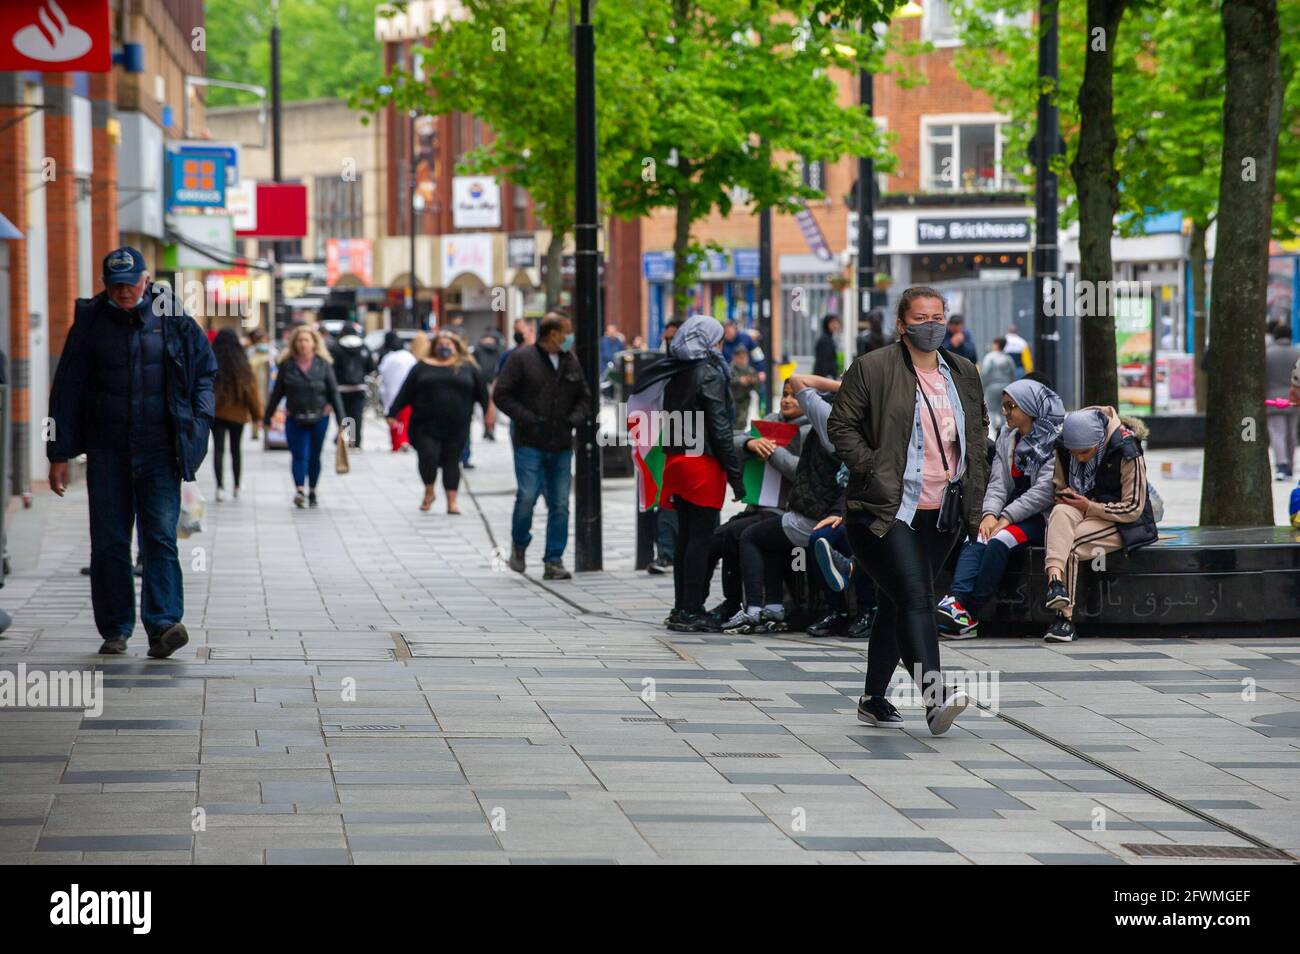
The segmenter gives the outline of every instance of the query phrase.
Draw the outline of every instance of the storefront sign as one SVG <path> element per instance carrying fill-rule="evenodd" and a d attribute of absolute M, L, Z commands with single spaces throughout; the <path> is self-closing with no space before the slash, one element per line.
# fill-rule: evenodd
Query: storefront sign
<path fill-rule="evenodd" d="M 236 230 L 241 232 L 255 230 L 257 225 L 256 204 L 256 184 L 249 182 L 227 188 L 226 201 L 226 209 L 231 216 Z"/>
<path fill-rule="evenodd" d="M 343 275 L 350 274 L 357 278 L 364 287 L 372 285 L 373 249 L 371 240 L 363 238 L 352 239 L 328 239 L 326 243 L 326 284 L 333 287 Z"/>
<path fill-rule="evenodd" d="M 499 228 L 501 223 L 501 210 L 500 187 L 496 180 L 490 177 L 468 177 L 456 176 L 452 182 L 453 224 L 454 228 Z"/>
<path fill-rule="evenodd" d="M 307 233 L 307 208 L 306 185 L 301 183 L 258 182 L 256 186 L 255 199 L 255 223 L 252 229 L 238 229 L 239 237 L 271 239 L 291 239 L 304 237 Z"/>
<path fill-rule="evenodd" d="M 537 266 L 537 241 L 535 236 L 531 234 L 513 235 L 508 238 L 507 252 L 508 268 L 532 268 Z"/>
<path fill-rule="evenodd" d="M 109 72 L 112 68 L 110 5 L 106 0 L 7 0 L 0 7 L 0 71 L 9 72 L 33 71 L 46 72 Z"/>
<path fill-rule="evenodd" d="M 443 287 L 449 287 L 460 275 L 469 274 L 478 277 L 484 285 L 495 285 L 492 257 L 492 236 L 487 234 L 444 235 L 441 243 Z"/>
<path fill-rule="evenodd" d="M 238 144 L 202 141 L 181 143 L 170 147 L 170 151 L 194 158 L 220 157 L 224 161 L 226 183 L 228 187 L 235 186 L 239 181 L 239 171 L 240 149 Z"/>
<path fill-rule="evenodd" d="M 734 274 L 737 279 L 757 280 L 760 276 L 760 255 L 758 249 L 735 249 L 731 251 Z"/>
<path fill-rule="evenodd" d="M 890 237 L 890 226 L 888 217 L 875 216 L 873 220 L 873 227 L 874 247 L 876 251 L 887 251 Z M 858 246 L 858 212 L 849 212 L 847 219 L 847 248 L 851 254 L 856 254 Z"/>
<path fill-rule="evenodd" d="M 169 217 L 169 228 L 181 241 L 170 247 L 165 263 L 168 267 L 184 269 L 189 268 L 204 270 L 227 269 L 234 254 L 235 236 L 230 217 L 222 215 L 208 215 L 195 213 L 190 215 L 179 214 Z"/>
<path fill-rule="evenodd" d="M 167 205 L 169 209 L 179 207 L 224 208 L 226 187 L 225 160 L 220 156 L 191 156 L 176 152 L 169 155 L 169 166 L 170 174 Z"/>
<path fill-rule="evenodd" d="M 667 282 L 672 280 L 674 272 L 674 257 L 672 251 L 643 252 L 643 274 L 648 282 Z"/>
<path fill-rule="evenodd" d="M 987 244 L 1013 244 L 1026 245 L 1031 241 L 1032 232 L 1028 217 L 966 217 L 962 218 L 921 218 L 917 220 L 917 236 L 919 245 L 964 244 L 980 243 Z"/>

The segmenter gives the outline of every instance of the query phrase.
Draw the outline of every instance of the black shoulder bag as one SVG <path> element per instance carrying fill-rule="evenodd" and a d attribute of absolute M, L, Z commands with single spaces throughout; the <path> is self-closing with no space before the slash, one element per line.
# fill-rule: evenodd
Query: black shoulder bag
<path fill-rule="evenodd" d="M 918 382 L 917 386 L 928 411 L 944 467 L 946 484 L 936 523 L 936 530 L 942 534 L 958 530 L 962 525 L 963 514 L 962 499 L 963 489 L 961 480 L 954 480 L 947 459 L 943 440 L 937 424 L 937 420 L 924 389 Z"/>

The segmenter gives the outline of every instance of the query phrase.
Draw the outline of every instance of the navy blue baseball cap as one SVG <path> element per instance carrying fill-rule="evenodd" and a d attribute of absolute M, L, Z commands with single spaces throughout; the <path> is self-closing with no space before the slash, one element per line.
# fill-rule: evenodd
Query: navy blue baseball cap
<path fill-rule="evenodd" d="M 124 246 L 109 253 L 103 260 L 103 278 L 106 285 L 123 284 L 134 285 L 147 270 L 142 252 L 132 247 Z"/>

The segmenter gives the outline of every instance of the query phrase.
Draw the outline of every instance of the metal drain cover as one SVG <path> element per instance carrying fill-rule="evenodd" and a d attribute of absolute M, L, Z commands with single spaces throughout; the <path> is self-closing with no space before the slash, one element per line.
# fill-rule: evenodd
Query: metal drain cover
<path fill-rule="evenodd" d="M 1148 857 L 1191 858 L 1230 860 L 1272 860 L 1295 861 L 1293 856 L 1282 850 L 1270 848 L 1225 846 L 1148 844 L 1150 845 L 1126 844 L 1121 846 L 1139 856 Z"/>
<path fill-rule="evenodd" d="M 688 720 L 678 718 L 674 719 L 657 717 L 622 717 L 622 721 L 626 723 L 649 723 L 672 724 L 684 723 Z"/>

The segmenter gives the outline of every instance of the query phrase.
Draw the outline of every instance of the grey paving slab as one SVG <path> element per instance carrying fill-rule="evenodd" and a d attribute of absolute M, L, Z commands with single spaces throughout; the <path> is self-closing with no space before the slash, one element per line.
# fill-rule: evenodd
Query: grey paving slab
<path fill-rule="evenodd" d="M 140 632 L 124 658 L 99 658 L 86 581 L 78 572 L 87 547 L 83 486 L 59 502 L 43 496 L 6 525 L 16 562 L 4 592 L 16 625 L 0 643 L 0 667 L 99 668 L 105 674 L 105 713 L 0 710 L 0 862 L 263 864 L 547 863 L 1018 864 L 1148 863 L 1119 847 L 1131 838 L 1177 844 L 1237 844 L 1224 830 L 1119 778 L 1120 771 L 1284 848 L 1300 848 L 1300 640 L 1120 638 L 1051 647 L 1036 640 L 980 639 L 943 646 L 945 666 L 999 672 L 998 710 L 1096 761 L 1096 765 L 1002 719 L 970 712 L 942 739 L 928 735 L 920 709 L 905 708 L 903 732 L 861 726 L 852 714 L 865 669 L 865 645 L 782 635 L 665 634 L 660 628 L 672 582 L 631 569 L 632 489 L 627 481 L 606 481 L 606 571 L 552 584 L 502 571 L 492 548 L 508 537 L 513 485 L 508 442 L 475 445 L 478 468 L 466 477 L 465 520 L 418 514 L 411 459 L 382 453 L 357 454 L 348 477 L 326 474 L 318 511 L 292 509 L 285 457 L 247 446 L 242 499 L 210 503 L 198 544 L 208 547 L 211 573 L 186 575 L 190 646 L 165 663 L 145 660 Z M 1245 676 L 1256 680 L 1256 702 L 1240 698 Z M 194 808 L 205 811 L 206 830 L 191 831 Z M 1097 808 L 1105 811 L 1105 830 L 1092 829 Z"/>

